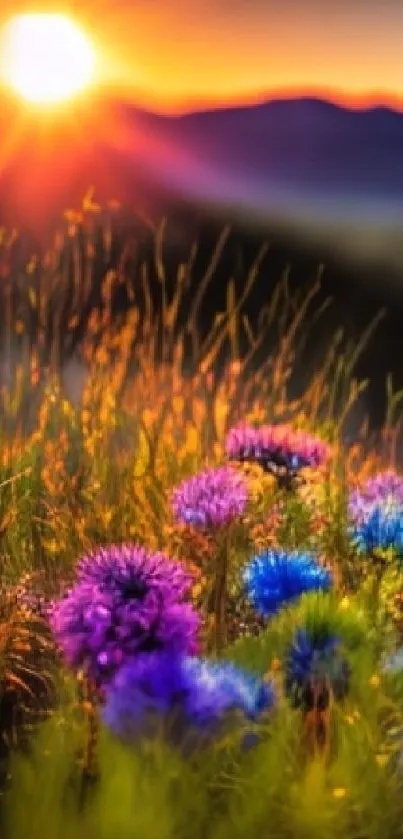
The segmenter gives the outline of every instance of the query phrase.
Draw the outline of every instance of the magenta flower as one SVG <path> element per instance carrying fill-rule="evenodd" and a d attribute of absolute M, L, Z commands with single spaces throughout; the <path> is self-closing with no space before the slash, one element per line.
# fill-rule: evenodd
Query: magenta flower
<path fill-rule="evenodd" d="M 295 475 L 302 467 L 319 467 L 327 461 L 330 455 L 330 445 L 304 431 L 294 430 L 290 425 L 267 425 L 259 427 L 255 427 L 244 424 L 231 429 L 227 436 L 225 445 L 227 454 L 231 460 L 257 462 L 267 471 L 276 471 L 279 467 L 287 470 Z"/>
<path fill-rule="evenodd" d="M 214 469 L 208 469 L 181 483 L 174 491 L 172 497 L 172 506 L 175 517 L 180 522 L 197 526 L 201 528 L 216 528 L 227 524 L 243 514 L 248 500 L 248 492 L 245 477 L 228 465 Z"/>
<path fill-rule="evenodd" d="M 149 553 L 141 547 L 131 545 L 117 546 L 113 545 L 83 559 L 79 564 L 77 582 L 63 599 L 53 604 L 50 613 L 50 621 L 56 639 L 68 664 L 75 669 L 82 669 L 101 686 L 108 682 L 121 666 L 133 658 L 146 653 L 167 651 L 177 654 L 191 654 L 197 651 L 197 634 L 199 627 L 199 618 L 192 606 L 183 601 L 191 588 L 191 577 L 180 564 L 159 553 Z"/>

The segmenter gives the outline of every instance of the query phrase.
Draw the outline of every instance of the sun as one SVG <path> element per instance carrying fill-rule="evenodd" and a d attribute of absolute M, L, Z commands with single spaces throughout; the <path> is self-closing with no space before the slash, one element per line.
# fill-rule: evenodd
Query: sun
<path fill-rule="evenodd" d="M 3 30 L 0 48 L 0 71 L 4 82 L 24 99 L 31 103 L 41 105 L 50 105 L 65 102 L 81 92 L 90 85 L 94 78 L 95 54 L 91 41 L 80 27 L 70 18 L 62 14 L 21 14 L 12 18 Z"/>

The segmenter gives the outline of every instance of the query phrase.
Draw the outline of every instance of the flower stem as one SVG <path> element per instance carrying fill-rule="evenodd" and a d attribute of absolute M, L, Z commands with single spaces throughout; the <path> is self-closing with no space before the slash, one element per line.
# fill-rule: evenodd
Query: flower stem
<path fill-rule="evenodd" d="M 225 539 L 221 549 L 218 551 L 216 565 L 215 596 L 214 601 L 215 629 L 215 652 L 220 653 L 226 644 L 227 638 L 227 590 L 228 568 L 228 541 Z"/>
<path fill-rule="evenodd" d="M 87 796 L 89 788 L 94 784 L 98 777 L 97 756 L 97 749 L 99 730 L 98 708 L 97 697 L 97 690 L 90 680 L 85 678 L 82 686 L 83 690 L 81 703 L 86 720 L 86 740 L 84 748 L 82 770 L 80 797 L 80 805 L 84 806 Z"/>

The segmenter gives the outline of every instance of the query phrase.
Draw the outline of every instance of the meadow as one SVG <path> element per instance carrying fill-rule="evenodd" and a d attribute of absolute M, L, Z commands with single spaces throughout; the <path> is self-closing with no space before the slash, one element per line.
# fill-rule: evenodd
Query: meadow
<path fill-rule="evenodd" d="M 355 378 L 355 364 L 375 328 L 372 323 L 356 347 L 346 342 L 341 329 L 329 338 L 328 352 L 295 398 L 288 390 L 294 363 L 315 320 L 323 314 L 314 303 L 320 281 L 291 296 L 286 273 L 269 295 L 256 326 L 246 316 L 247 298 L 260 278 L 262 249 L 246 277 L 240 296 L 229 277 L 223 308 L 207 326 L 201 314 L 226 237 L 225 230 L 195 291 L 190 285 L 195 250 L 170 278 L 163 262 L 163 225 L 155 231 L 153 264 L 135 263 L 133 242 L 116 234 L 113 217 L 88 200 L 81 213 L 67 213 L 64 231 L 40 259 L 24 253 L 15 234 L 2 230 L 0 245 L 1 297 L 0 488 L 0 620 L 1 836 L 7 839 L 95 838 L 100 839 L 305 839 L 397 839 L 403 835 L 403 657 L 400 652 L 403 623 L 403 478 L 398 469 L 402 397 L 387 380 L 388 407 L 382 434 L 375 438 L 364 420 L 352 445 L 345 444 L 345 426 L 367 384 Z"/>

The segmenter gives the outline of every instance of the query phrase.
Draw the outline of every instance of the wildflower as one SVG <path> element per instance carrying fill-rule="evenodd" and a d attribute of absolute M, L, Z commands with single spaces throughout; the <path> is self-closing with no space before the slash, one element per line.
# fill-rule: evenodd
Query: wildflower
<path fill-rule="evenodd" d="M 392 550 L 399 554 L 403 554 L 403 510 L 388 508 L 376 507 L 370 511 L 366 519 L 362 518 L 361 522 L 350 528 L 350 535 L 359 553 L 373 554 L 377 552 Z"/>
<path fill-rule="evenodd" d="M 192 606 L 183 600 L 191 590 L 192 579 L 180 564 L 159 553 L 149 553 L 141 547 L 131 545 L 117 546 L 113 545 L 83 559 L 78 565 L 78 581 L 63 599 L 53 604 L 50 613 L 52 629 L 68 664 L 75 669 L 82 669 L 100 685 L 108 681 L 127 660 L 143 653 L 168 650 L 179 653 L 191 653 L 197 650 L 196 636 L 199 626 L 199 618 Z"/>
<path fill-rule="evenodd" d="M 363 488 L 354 490 L 350 495 L 349 502 L 349 513 L 350 517 L 354 523 L 359 524 L 365 521 L 375 509 L 380 508 L 386 511 L 391 511 L 403 508 L 403 477 L 399 475 L 392 469 L 383 472 L 368 480 Z"/>
<path fill-rule="evenodd" d="M 336 699 L 341 700 L 346 694 L 349 686 L 350 668 L 348 662 L 340 653 L 340 641 L 333 633 L 322 628 L 320 632 L 310 631 L 299 628 L 287 654 L 285 664 L 285 690 L 292 704 L 296 707 L 302 707 L 306 712 L 315 709 L 323 711 L 327 708 L 331 695 Z"/>
<path fill-rule="evenodd" d="M 317 562 L 314 555 L 306 553 L 287 553 L 283 551 L 271 550 L 257 556 L 250 561 L 244 571 L 243 577 L 249 599 L 252 603 L 257 612 L 267 617 L 275 613 L 285 603 L 293 600 L 306 592 L 318 590 L 328 590 L 331 585 L 331 576 L 329 571 L 321 567 Z"/>
<path fill-rule="evenodd" d="M 255 427 L 244 424 L 231 429 L 227 435 L 225 447 L 228 456 L 233 460 L 258 462 L 267 471 L 275 471 L 282 468 L 294 474 L 304 467 L 319 467 L 327 460 L 330 454 L 330 448 L 325 442 L 312 436 L 306 432 L 295 430 L 289 425 L 267 425 L 259 427 Z"/>
<path fill-rule="evenodd" d="M 391 550 L 400 554 L 403 550 L 403 478 L 390 469 L 370 479 L 361 489 L 355 490 L 350 494 L 348 509 L 351 522 L 350 533 L 352 539 L 360 553 L 372 554 Z"/>
<path fill-rule="evenodd" d="M 177 723 L 181 732 L 192 727 L 202 730 L 212 728 L 230 712 L 238 710 L 250 719 L 255 719 L 273 706 L 275 699 L 272 685 L 247 674 L 228 662 L 219 663 L 188 656 L 173 656 L 165 652 L 147 655 L 132 660 L 119 671 L 109 690 L 104 710 L 104 720 L 118 735 L 131 736 L 138 732 L 146 730 L 147 722 L 156 717 L 169 717 L 173 724 Z"/>
<path fill-rule="evenodd" d="M 247 485 L 244 476 L 229 466 L 215 468 L 208 469 L 183 482 L 174 490 L 172 498 L 172 506 L 174 514 L 177 520 L 185 524 L 191 524 L 201 528 L 213 528 L 226 525 L 244 513 L 248 499 Z"/>

